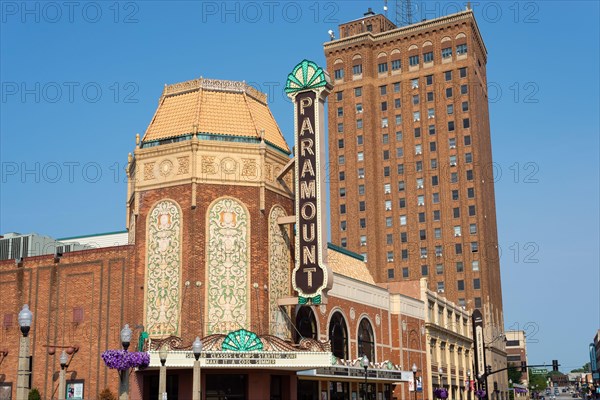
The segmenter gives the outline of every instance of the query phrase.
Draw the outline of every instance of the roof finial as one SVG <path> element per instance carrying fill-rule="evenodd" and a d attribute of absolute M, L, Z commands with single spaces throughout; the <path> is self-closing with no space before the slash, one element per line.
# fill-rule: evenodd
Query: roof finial
<path fill-rule="evenodd" d="M 140 141 L 140 134 L 138 133 L 136 133 L 136 147 L 140 148 L 139 147 Z"/>

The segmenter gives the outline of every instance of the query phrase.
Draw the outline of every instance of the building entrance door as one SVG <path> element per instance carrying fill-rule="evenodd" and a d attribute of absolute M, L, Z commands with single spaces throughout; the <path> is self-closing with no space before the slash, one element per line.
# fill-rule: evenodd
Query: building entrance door
<path fill-rule="evenodd" d="M 213 375 L 211 374 L 206 376 L 206 387 L 205 391 L 206 395 L 205 400 L 247 400 L 247 375 L 243 374 L 233 374 Z"/>

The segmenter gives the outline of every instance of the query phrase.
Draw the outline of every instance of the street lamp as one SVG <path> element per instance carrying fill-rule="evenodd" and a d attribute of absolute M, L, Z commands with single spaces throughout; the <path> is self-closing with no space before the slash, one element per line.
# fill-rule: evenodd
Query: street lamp
<path fill-rule="evenodd" d="M 199 337 L 197 337 L 193 343 L 192 348 L 195 359 L 193 369 L 193 400 L 201 400 L 201 374 L 200 363 L 199 359 L 201 354 L 202 348 L 202 343 Z"/>
<path fill-rule="evenodd" d="M 367 372 L 369 364 L 369 360 L 367 356 L 366 355 L 363 355 L 362 359 L 361 357 L 361 365 L 364 369 L 365 373 L 364 394 L 363 399 L 366 400 L 367 400 L 367 384 L 368 372 Z"/>
<path fill-rule="evenodd" d="M 131 341 L 132 335 L 132 331 L 129 326 L 128 324 L 125 324 L 120 333 L 121 340 L 123 348 L 123 349 L 127 351 Z"/>
<path fill-rule="evenodd" d="M 443 383 L 442 379 L 443 369 L 440 365 L 438 368 L 439 380 L 439 387 L 442 388 L 443 388 Z"/>
<path fill-rule="evenodd" d="M 119 400 L 128 400 L 129 386 L 129 368 L 119 372 L 120 381 L 119 388 Z M 130 344 L 132 335 L 132 331 L 127 323 L 120 332 L 121 345 L 126 352 Z"/>
<path fill-rule="evenodd" d="M 414 362 L 412 366 L 413 378 L 413 382 L 414 396 L 415 400 L 417 399 L 417 384 L 416 375 L 418 368 L 417 370 L 417 366 Z"/>
<path fill-rule="evenodd" d="M 159 351 L 159 356 L 161 364 L 160 368 L 159 379 L 159 394 L 158 399 L 164 399 L 166 392 L 166 367 L 165 365 L 168 353 L 168 348 L 164 344 Z"/>
<path fill-rule="evenodd" d="M 30 342 L 29 333 L 33 315 L 26 303 L 18 315 L 18 321 L 22 334 L 20 341 L 18 369 L 17 394 L 17 400 L 27 400 L 30 387 L 29 376 L 30 378 Z"/>
<path fill-rule="evenodd" d="M 59 385 L 58 398 L 61 400 L 66 398 L 65 393 L 66 395 L 66 385 L 65 378 L 66 372 L 65 370 L 67 366 L 68 361 L 68 357 L 67 353 L 64 349 L 59 358 L 61 369 L 59 377 Z"/>

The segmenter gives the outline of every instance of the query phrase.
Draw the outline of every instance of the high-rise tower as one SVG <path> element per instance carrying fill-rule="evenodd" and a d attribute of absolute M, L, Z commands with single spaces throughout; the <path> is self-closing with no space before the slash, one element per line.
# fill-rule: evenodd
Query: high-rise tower
<path fill-rule="evenodd" d="M 329 160 L 332 167 L 330 187 L 332 242 L 364 256 L 372 274 L 379 283 L 428 278 L 430 288 L 468 309 L 480 308 L 484 314 L 490 338 L 503 330 L 502 304 L 487 91 L 486 65 L 487 52 L 472 11 L 466 11 L 398 28 L 384 16 L 368 11 L 363 18 L 339 25 L 339 36 L 324 45 L 328 71 L 335 80 L 329 106 Z"/>

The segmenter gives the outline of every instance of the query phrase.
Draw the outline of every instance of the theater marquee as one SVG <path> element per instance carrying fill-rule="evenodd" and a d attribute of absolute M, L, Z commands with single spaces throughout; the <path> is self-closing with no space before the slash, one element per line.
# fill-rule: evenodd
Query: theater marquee
<path fill-rule="evenodd" d="M 292 276 L 292 287 L 298 292 L 300 304 L 310 303 L 319 304 L 323 303 L 327 292 L 333 285 L 333 275 L 327 265 L 326 252 L 327 245 L 325 196 L 321 193 L 325 186 L 325 172 L 324 103 L 332 87 L 327 73 L 311 61 L 303 60 L 288 76 L 285 91 L 294 103 L 295 127 L 295 210 L 296 221 L 295 266 Z"/>

